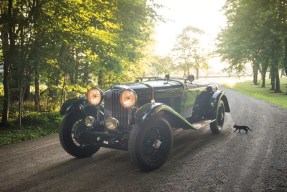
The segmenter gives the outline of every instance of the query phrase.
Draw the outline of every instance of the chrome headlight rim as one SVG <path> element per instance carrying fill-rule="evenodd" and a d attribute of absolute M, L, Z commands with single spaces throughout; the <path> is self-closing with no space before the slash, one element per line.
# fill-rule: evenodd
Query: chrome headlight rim
<path fill-rule="evenodd" d="M 112 117 L 107 117 L 106 119 L 105 117 L 104 124 L 105 122 L 105 127 L 110 131 L 116 131 L 119 125 L 119 122 L 116 118 Z"/>
<path fill-rule="evenodd" d="M 96 106 L 100 105 L 101 101 L 102 103 L 103 97 L 103 93 L 101 89 L 96 87 L 92 87 L 94 88 L 90 88 L 87 92 L 87 96 L 88 102 L 92 105 Z"/>
<path fill-rule="evenodd" d="M 134 107 L 137 102 L 137 95 L 135 91 L 131 89 L 126 89 L 122 91 L 119 98 L 119 103 L 120 101 L 121 106 L 128 109 Z M 126 103 L 124 102 L 128 100 L 124 100 L 125 98 L 123 97 L 127 97 L 129 98 L 130 96 L 134 97 L 132 99 L 134 100 L 130 103 Z M 129 95 L 130 93 L 131 95 Z"/>
<path fill-rule="evenodd" d="M 92 128 L 94 125 L 96 121 L 95 117 L 91 116 L 86 116 L 84 120 L 85 124 L 88 128 Z"/>

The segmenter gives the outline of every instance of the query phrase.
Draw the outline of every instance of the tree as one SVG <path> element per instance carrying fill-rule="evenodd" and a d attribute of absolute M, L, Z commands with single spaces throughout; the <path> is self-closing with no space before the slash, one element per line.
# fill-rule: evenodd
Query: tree
<path fill-rule="evenodd" d="M 96 82 L 102 87 L 104 87 L 120 78 L 124 79 L 128 69 L 135 72 L 143 56 L 143 52 L 149 41 L 154 20 L 159 18 L 154 10 L 157 5 L 153 1 L 139 0 L 116 0 L 106 1 L 98 0 L 92 1 L 48 0 L 8 0 L 0 2 L 0 11 L 1 53 L 3 53 L 4 69 L 3 83 L 4 87 L 4 98 L 2 117 L 2 123 L 7 125 L 8 121 L 10 102 L 18 102 L 19 126 L 21 126 L 21 117 L 23 110 L 24 95 L 29 95 L 26 88 L 34 83 L 35 89 L 34 98 L 36 110 L 40 110 L 40 86 L 41 82 L 48 86 L 45 93 L 47 103 L 51 101 L 59 107 L 59 100 L 63 101 L 66 88 L 70 86 L 80 88 L 89 86 L 88 84 Z M 112 79 L 111 75 L 118 75 Z"/>
<path fill-rule="evenodd" d="M 15 45 L 15 41 L 13 36 L 11 36 L 12 32 L 13 25 L 12 20 L 12 5 L 13 7 L 12 0 L 8 1 L 2 1 L 0 5 L 1 7 L 1 18 L 0 22 L 1 30 L 1 40 L 3 57 L 4 69 L 3 81 L 4 91 L 3 111 L 2 112 L 2 120 L 1 124 L 6 125 L 8 124 L 8 117 L 10 101 L 10 97 L 9 76 L 9 71 L 11 64 L 13 61 L 13 54 Z"/>
<path fill-rule="evenodd" d="M 190 75 L 190 69 L 192 68 L 196 70 L 196 77 L 198 80 L 199 73 L 199 69 L 204 68 L 206 68 L 207 64 L 207 55 L 202 47 L 200 40 L 200 38 L 204 33 L 202 30 L 194 27 L 189 26 L 185 28 L 184 28 L 182 32 L 182 33 L 177 36 L 177 40 L 174 48 L 173 49 L 174 55 L 175 53 L 175 60 L 177 64 L 178 67 L 183 70 L 184 74 L 184 76 L 186 76 Z"/>
<path fill-rule="evenodd" d="M 172 58 L 173 57 L 165 56 L 155 56 L 152 63 L 152 66 L 155 70 L 157 74 L 158 77 L 161 74 L 165 75 L 169 74 L 173 72 L 175 68 Z"/>
<path fill-rule="evenodd" d="M 264 0 L 257 0 L 253 1 L 243 0 L 227 0 L 224 8 L 228 23 L 227 27 L 222 31 L 218 38 L 219 42 L 217 52 L 221 55 L 223 60 L 227 60 L 230 64 L 229 70 L 236 70 L 238 73 L 243 72 L 246 64 L 251 62 L 253 69 L 253 83 L 257 85 L 257 79 L 258 71 L 260 71 L 262 79 L 262 87 L 265 87 L 265 81 L 266 73 L 269 67 L 272 81 L 272 89 L 276 92 L 280 92 L 280 86 L 279 71 L 283 66 L 285 56 L 287 52 L 284 54 L 285 46 L 284 42 L 286 35 L 286 14 L 287 8 L 285 0 L 278 0 L 274 1 Z"/>

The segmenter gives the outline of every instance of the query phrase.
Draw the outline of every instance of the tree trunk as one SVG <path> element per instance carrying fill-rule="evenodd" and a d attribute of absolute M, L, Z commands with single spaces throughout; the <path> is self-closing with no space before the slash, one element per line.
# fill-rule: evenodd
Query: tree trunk
<path fill-rule="evenodd" d="M 275 93 L 281 93 L 282 92 L 280 87 L 280 83 L 279 70 L 277 65 L 277 68 L 275 72 Z"/>
<path fill-rule="evenodd" d="M 98 79 L 98 83 L 99 87 L 103 87 L 103 73 L 101 69 L 99 72 Z"/>
<path fill-rule="evenodd" d="M 266 73 L 264 74 L 262 74 L 262 80 L 261 87 L 264 88 L 266 87 Z"/>
<path fill-rule="evenodd" d="M 85 70 L 82 77 L 82 81 L 85 86 L 87 84 L 89 79 L 89 75 L 88 71 Z"/>
<path fill-rule="evenodd" d="M 10 68 L 13 62 L 13 57 L 15 45 L 15 41 L 12 28 L 13 28 L 12 17 L 12 12 L 13 0 L 8 0 L 8 6 L 7 13 L 3 12 L 2 15 L 3 19 L 2 22 L 1 33 L 2 49 L 4 65 L 3 83 L 4 89 L 4 99 L 3 104 L 2 119 L 1 124 L 5 126 L 9 123 L 9 116 L 10 96 L 10 88 L 9 84 Z"/>
<path fill-rule="evenodd" d="M 64 42 L 63 42 L 60 49 L 58 57 L 58 65 L 59 65 L 61 69 L 61 67 L 65 61 L 68 49 L 69 49 L 68 45 Z M 58 86 L 60 81 L 60 73 L 61 73 L 59 69 L 52 69 L 53 71 L 50 77 L 50 85 Z M 53 100 L 51 101 L 56 101 L 58 97 L 58 94 L 57 89 L 53 88 L 50 86 L 49 91 L 49 97 Z"/>
<path fill-rule="evenodd" d="M 272 60 L 273 62 L 273 77 L 274 75 L 273 79 L 274 83 L 273 82 L 273 87 L 272 87 L 275 92 L 276 93 L 281 92 L 280 88 L 280 84 L 279 69 L 279 60 L 277 56 L 275 55 Z"/>
<path fill-rule="evenodd" d="M 19 86 L 19 94 L 18 109 L 18 114 L 19 112 L 18 117 L 18 128 L 21 129 L 22 127 L 22 121 L 23 111 L 23 107 L 24 91 L 23 86 L 20 85 L 23 83 L 20 83 Z"/>
<path fill-rule="evenodd" d="M 20 43 L 18 60 L 15 63 L 17 69 L 18 83 L 17 82 L 18 88 L 18 128 L 21 129 L 22 127 L 22 123 L 23 109 L 25 92 L 28 85 L 30 85 L 30 81 L 27 79 L 29 79 L 26 74 L 27 72 L 27 62 L 25 59 L 25 42 L 24 44 L 25 38 L 24 30 L 24 25 L 20 24 L 19 23 L 20 33 Z"/>
<path fill-rule="evenodd" d="M 4 66 L 3 71 L 4 69 L 3 78 L 4 96 L 3 106 L 2 115 L 2 120 L 1 124 L 3 125 L 7 125 L 8 123 L 8 119 L 9 109 L 10 97 L 9 80 L 9 66 L 11 61 L 9 52 L 8 37 L 8 25 L 3 25 L 2 28 L 1 32 L 1 36 L 3 55 Z"/>
<path fill-rule="evenodd" d="M 38 64 L 39 63 L 35 64 L 34 73 L 35 77 L 34 78 L 35 94 L 34 99 L 34 107 L 36 111 L 40 111 L 40 82 L 39 73 Z"/>
<path fill-rule="evenodd" d="M 266 75 L 268 67 L 268 58 L 265 62 L 265 63 L 262 64 L 262 72 L 261 70 L 262 82 L 261 87 L 266 87 Z"/>
<path fill-rule="evenodd" d="M 285 38 L 285 49 L 283 63 L 285 71 L 285 75 L 287 75 L 287 38 Z"/>
<path fill-rule="evenodd" d="M 58 96 L 58 92 L 57 89 L 51 87 L 54 86 L 58 86 L 59 84 L 60 75 L 60 71 L 59 70 L 55 70 L 50 77 L 49 84 L 50 85 L 49 88 L 49 92 L 48 96 L 53 100 L 51 101 L 56 101 Z"/>
<path fill-rule="evenodd" d="M 24 101 L 25 101 L 29 100 L 30 94 L 31 93 L 30 88 L 31 87 L 30 83 L 27 83 L 29 84 L 25 85 L 24 90 L 24 99 L 23 97 Z M 29 77 L 28 79 L 30 79 Z M 29 82 L 31 81 L 27 81 Z"/>
<path fill-rule="evenodd" d="M 253 84 L 256 85 L 258 84 L 258 71 L 259 67 L 257 62 L 255 62 L 257 61 L 253 62 L 253 67 L 252 65 L 253 71 Z"/>
<path fill-rule="evenodd" d="M 65 93 L 66 81 L 66 77 L 65 74 L 63 78 L 64 78 L 63 86 L 61 91 L 61 95 L 60 104 L 61 106 L 62 104 L 66 99 Z"/>
<path fill-rule="evenodd" d="M 75 64 L 75 68 L 74 71 L 75 69 L 74 74 L 74 84 L 78 84 L 79 72 L 80 61 L 81 62 L 80 60 L 77 60 Z"/>
<path fill-rule="evenodd" d="M 275 90 L 275 70 L 273 65 L 272 64 L 270 71 L 271 85 L 271 89 L 269 90 Z"/>
<path fill-rule="evenodd" d="M 271 69 L 272 72 L 271 81 L 272 88 L 270 89 L 272 90 L 276 93 L 281 92 L 280 88 L 280 84 L 279 69 L 279 61 L 277 57 L 275 55 L 272 60 L 272 64 Z"/>

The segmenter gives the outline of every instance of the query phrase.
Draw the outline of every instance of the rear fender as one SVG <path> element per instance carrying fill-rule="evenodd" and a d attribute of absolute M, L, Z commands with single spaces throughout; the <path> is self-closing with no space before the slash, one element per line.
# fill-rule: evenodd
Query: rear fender
<path fill-rule="evenodd" d="M 164 118 L 169 122 L 172 127 L 180 127 L 186 129 L 196 129 L 183 117 L 170 107 L 164 104 L 160 103 L 150 104 L 152 103 L 147 103 L 138 109 L 135 114 L 135 120 L 137 125 L 143 128 L 143 127 L 147 125 L 148 122 L 155 118 L 159 118 L 163 117 Z"/>

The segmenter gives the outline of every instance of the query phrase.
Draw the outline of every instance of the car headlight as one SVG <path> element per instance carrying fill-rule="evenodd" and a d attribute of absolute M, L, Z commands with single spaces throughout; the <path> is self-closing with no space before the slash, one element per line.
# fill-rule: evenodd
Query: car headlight
<path fill-rule="evenodd" d="M 84 121 L 86 126 L 89 128 L 92 128 L 95 123 L 96 120 L 95 119 L 93 116 L 89 116 L 85 117 Z"/>
<path fill-rule="evenodd" d="M 129 108 L 133 107 L 136 103 L 137 99 L 137 96 L 135 92 L 131 90 L 124 90 L 120 95 L 120 104 L 125 108 Z"/>
<path fill-rule="evenodd" d="M 87 95 L 88 100 L 90 104 L 94 105 L 98 105 L 101 102 L 102 98 L 102 93 L 100 89 L 96 88 L 92 88 L 88 90 Z"/>
<path fill-rule="evenodd" d="M 116 119 L 112 117 L 109 117 L 105 119 L 105 124 L 106 128 L 112 131 L 115 131 L 117 128 L 119 124 L 119 121 Z"/>

